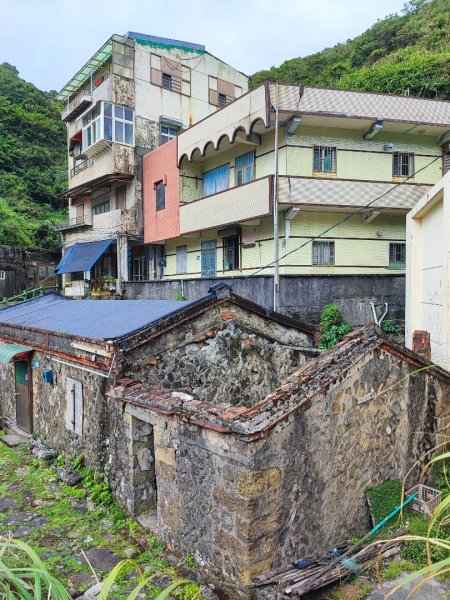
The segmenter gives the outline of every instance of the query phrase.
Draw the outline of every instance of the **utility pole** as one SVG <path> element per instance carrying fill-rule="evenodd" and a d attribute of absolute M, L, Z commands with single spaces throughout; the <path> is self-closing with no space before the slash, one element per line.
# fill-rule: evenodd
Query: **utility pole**
<path fill-rule="evenodd" d="M 278 83 L 276 83 L 276 106 L 270 109 L 275 112 L 275 146 L 274 159 L 275 163 L 274 170 L 273 207 L 273 226 L 274 248 L 274 267 L 273 290 L 273 310 L 278 312 L 279 308 L 279 238 L 278 231 L 279 227 L 278 222 L 278 147 L 279 121 L 279 113 L 278 106 L 279 102 L 278 95 Z"/>

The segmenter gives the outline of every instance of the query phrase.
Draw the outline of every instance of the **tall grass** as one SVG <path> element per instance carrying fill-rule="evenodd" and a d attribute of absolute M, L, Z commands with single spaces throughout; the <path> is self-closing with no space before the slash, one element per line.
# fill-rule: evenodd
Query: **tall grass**
<path fill-rule="evenodd" d="M 5 600 L 72 600 L 68 592 L 58 580 L 51 575 L 35 551 L 25 542 L 11 538 L 0 538 L 0 599 Z M 135 600 L 143 589 L 155 579 L 156 573 L 149 575 L 143 573 L 134 561 L 128 559 L 119 562 L 105 579 L 98 600 L 112 600 L 115 584 L 125 569 L 132 567 L 136 574 L 134 581 L 135 585 L 134 589 L 126 595 L 126 600 Z M 156 596 L 155 600 L 166 600 L 178 588 L 190 582 L 184 579 L 177 579 L 165 589 Z M 10 565 L 20 565 L 26 563 L 26 567 Z M 130 584 L 134 582 L 130 579 Z"/>

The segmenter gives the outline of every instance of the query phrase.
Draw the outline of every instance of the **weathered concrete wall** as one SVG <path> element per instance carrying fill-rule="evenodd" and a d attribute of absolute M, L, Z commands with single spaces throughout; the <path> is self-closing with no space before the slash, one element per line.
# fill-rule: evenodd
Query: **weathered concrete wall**
<path fill-rule="evenodd" d="M 307 322 L 318 323 L 322 309 L 327 304 L 335 302 L 339 305 L 346 320 L 356 327 L 375 320 L 369 302 L 374 302 L 378 307 L 378 317 L 384 312 L 384 302 L 389 303 L 389 310 L 386 319 L 404 320 L 404 310 L 405 280 L 404 275 L 348 276 L 315 276 L 280 276 L 280 312 L 296 317 Z M 221 281 L 232 286 L 235 293 L 268 308 L 273 307 L 273 278 L 268 276 L 256 276 L 247 279 L 235 278 L 160 280 L 149 282 L 126 282 L 125 287 L 125 297 L 129 299 L 174 299 L 179 293 L 191 301 L 207 294 L 210 286 Z"/>
<path fill-rule="evenodd" d="M 5 280 L 0 279 L 0 300 L 4 297 L 9 297 L 21 292 L 28 287 L 27 260 L 27 254 L 25 249 L 8 246 L 0 246 L 0 271 L 5 271 Z"/>
<path fill-rule="evenodd" d="M 142 346 L 125 355 L 125 374 L 139 381 L 158 384 L 167 389 L 186 392 L 200 400 L 212 402 L 227 402 L 234 405 L 250 406 L 263 398 L 280 384 L 292 371 L 306 363 L 308 358 L 302 350 L 311 346 L 311 342 L 307 335 L 301 332 L 255 315 L 230 303 L 214 308 L 168 332 L 151 343 Z"/>

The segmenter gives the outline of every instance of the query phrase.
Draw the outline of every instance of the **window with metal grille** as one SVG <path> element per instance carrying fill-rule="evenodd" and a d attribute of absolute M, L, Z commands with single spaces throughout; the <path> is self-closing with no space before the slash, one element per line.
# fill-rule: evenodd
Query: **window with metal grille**
<path fill-rule="evenodd" d="M 235 184 L 238 186 L 248 182 L 253 181 L 254 177 L 254 153 L 255 152 L 251 151 L 243 155 L 236 157 L 235 162 Z"/>
<path fill-rule="evenodd" d="M 236 270 L 240 268 L 240 236 L 232 236 L 223 238 L 223 258 L 224 270 Z"/>
<path fill-rule="evenodd" d="M 156 197 L 156 209 L 157 211 L 164 210 L 165 208 L 165 187 L 164 182 L 161 180 L 155 183 Z"/>
<path fill-rule="evenodd" d="M 327 146 L 315 146 L 313 150 L 313 170 L 320 172 L 336 172 L 336 148 Z"/>
<path fill-rule="evenodd" d="M 314 241 L 312 245 L 312 265 L 335 265 L 335 245 L 334 241 L 329 242 L 327 241 Z"/>
<path fill-rule="evenodd" d="M 161 83 L 163 88 L 170 90 L 172 89 L 172 75 L 166 73 L 162 73 L 161 78 Z"/>
<path fill-rule="evenodd" d="M 4 270 L 0 270 L 0 280 L 6 280 L 6 272 Z"/>
<path fill-rule="evenodd" d="M 406 243 L 390 243 L 389 248 L 389 267 L 392 268 L 404 269 L 406 261 Z"/>
<path fill-rule="evenodd" d="M 414 173 L 414 154 L 408 153 L 393 153 L 393 177 L 411 177 Z"/>
<path fill-rule="evenodd" d="M 178 136 L 179 130 L 179 129 L 172 127 L 161 125 L 160 138 L 160 143 L 163 144 Z"/>

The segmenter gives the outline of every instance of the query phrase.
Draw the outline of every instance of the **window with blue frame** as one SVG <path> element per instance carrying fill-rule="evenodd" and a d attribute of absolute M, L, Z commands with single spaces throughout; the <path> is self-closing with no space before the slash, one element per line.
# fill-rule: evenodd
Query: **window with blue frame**
<path fill-rule="evenodd" d="M 313 170 L 317 172 L 336 172 L 336 148 L 327 146 L 315 146 L 313 150 L 314 154 L 313 155 L 314 158 L 313 163 Z"/>
<path fill-rule="evenodd" d="M 230 165 L 229 163 L 203 173 L 203 195 L 208 196 L 220 192 L 229 188 L 230 172 Z"/>
<path fill-rule="evenodd" d="M 243 155 L 236 157 L 235 162 L 235 185 L 239 186 L 249 182 L 253 181 L 254 177 L 254 153 L 255 152 L 251 151 Z"/>

